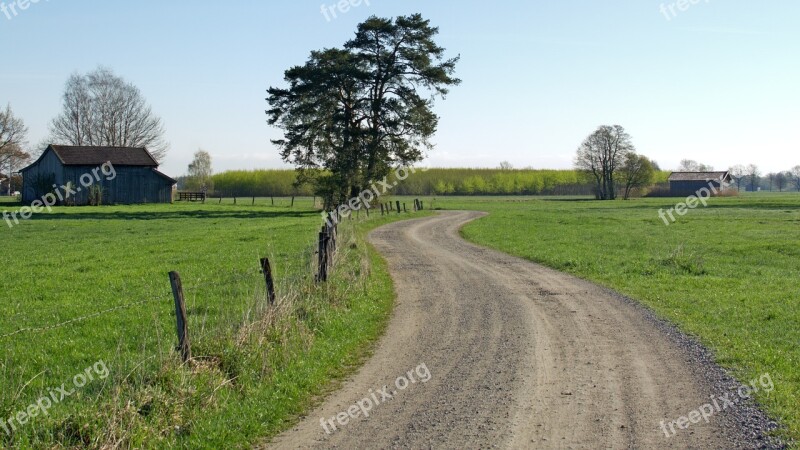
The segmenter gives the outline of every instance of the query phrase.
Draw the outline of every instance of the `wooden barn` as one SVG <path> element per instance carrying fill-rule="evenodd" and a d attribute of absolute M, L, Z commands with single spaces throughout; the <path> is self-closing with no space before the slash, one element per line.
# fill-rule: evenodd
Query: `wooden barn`
<path fill-rule="evenodd" d="M 158 163 L 145 148 L 71 146 L 49 145 L 36 162 L 21 170 L 23 178 L 22 200 L 24 204 L 28 204 L 48 194 L 56 194 L 60 205 L 66 204 L 85 205 L 89 204 L 89 195 L 92 189 L 102 189 L 102 204 L 113 204 L 171 203 L 175 180 L 158 171 Z M 70 182 L 72 193 L 67 197 L 64 187 Z"/>
<path fill-rule="evenodd" d="M 725 189 L 732 181 L 731 173 L 727 172 L 673 172 L 669 178 L 671 196 L 679 197 L 695 195 L 704 188 L 710 190 L 713 195 Z"/>

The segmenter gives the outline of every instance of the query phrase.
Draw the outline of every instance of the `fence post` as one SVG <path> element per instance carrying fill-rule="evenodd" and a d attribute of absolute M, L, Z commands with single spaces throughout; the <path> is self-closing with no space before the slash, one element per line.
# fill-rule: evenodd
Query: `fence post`
<path fill-rule="evenodd" d="M 252 204 L 254 207 L 255 203 L 255 196 L 253 196 L 252 199 Z"/>
<path fill-rule="evenodd" d="M 295 196 L 292 196 L 291 201 L 291 208 L 295 207 L 294 206 Z"/>
<path fill-rule="evenodd" d="M 384 207 L 383 203 L 380 204 L 381 210 L 381 216 L 384 216 Z"/>
<path fill-rule="evenodd" d="M 319 234 L 319 240 L 318 261 L 319 271 L 317 277 L 317 282 L 322 282 L 327 281 L 327 265 L 326 242 L 326 234 L 323 226 L 323 230 Z"/>
<path fill-rule="evenodd" d="M 169 276 L 175 302 L 177 327 L 177 331 L 179 343 L 178 349 L 181 353 L 182 359 L 184 363 L 191 359 L 191 347 L 188 335 L 188 329 L 185 303 L 180 276 L 176 271 L 171 271 Z"/>
<path fill-rule="evenodd" d="M 403 212 L 405 213 L 409 212 L 407 210 L 406 203 L 403 203 Z"/>
<path fill-rule="evenodd" d="M 401 211 L 400 201 L 396 201 L 397 208 L 397 212 L 398 214 L 402 212 Z"/>
<path fill-rule="evenodd" d="M 219 203 L 217 204 L 221 204 L 222 200 L 223 196 L 222 198 L 222 194 L 220 194 Z"/>
<path fill-rule="evenodd" d="M 270 263 L 268 258 L 262 258 L 260 262 L 261 264 L 262 273 L 264 274 L 268 297 L 270 305 L 274 305 L 276 300 L 276 296 L 273 277 Z"/>
<path fill-rule="evenodd" d="M 422 200 L 420 200 L 420 210 L 424 210 L 424 204 Z"/>

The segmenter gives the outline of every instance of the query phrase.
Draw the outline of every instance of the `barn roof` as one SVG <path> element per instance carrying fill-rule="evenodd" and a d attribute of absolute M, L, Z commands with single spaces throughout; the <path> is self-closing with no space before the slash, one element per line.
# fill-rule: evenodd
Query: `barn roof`
<path fill-rule="evenodd" d="M 729 172 L 725 171 L 720 172 L 673 172 L 668 179 L 670 182 L 675 181 L 702 181 L 706 182 L 723 180 L 724 181 L 729 181 L 730 177 Z"/>
<path fill-rule="evenodd" d="M 51 149 L 65 166 L 80 166 L 101 165 L 108 162 L 115 166 L 133 166 L 158 167 L 158 163 L 148 151 L 144 148 L 113 147 L 101 146 L 74 146 L 50 145 L 47 149 Z"/>

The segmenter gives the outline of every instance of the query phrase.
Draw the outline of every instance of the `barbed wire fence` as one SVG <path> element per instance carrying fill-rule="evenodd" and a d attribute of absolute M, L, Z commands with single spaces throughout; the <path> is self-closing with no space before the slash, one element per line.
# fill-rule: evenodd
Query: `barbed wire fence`
<path fill-rule="evenodd" d="M 95 319 L 148 304 L 158 304 L 172 297 L 175 303 L 176 322 L 179 346 L 185 363 L 191 359 L 188 324 L 191 308 L 187 308 L 186 296 L 219 289 L 229 289 L 247 282 L 256 283 L 261 279 L 263 291 L 252 297 L 266 299 L 270 307 L 275 307 L 279 297 L 279 290 L 302 284 L 312 279 L 317 283 L 327 283 L 336 260 L 339 230 L 338 225 L 342 220 L 360 220 L 363 212 L 364 219 L 369 219 L 371 214 L 377 214 L 377 207 L 371 205 L 358 210 L 344 219 L 333 212 L 327 214 L 327 219 L 319 232 L 317 242 L 305 250 L 302 264 L 306 269 L 298 271 L 289 271 L 276 283 L 273 271 L 273 263 L 274 257 L 268 256 L 257 258 L 257 263 L 251 271 L 235 273 L 222 281 L 215 282 L 196 280 L 192 280 L 188 288 L 184 288 L 178 271 L 169 272 L 169 279 L 172 292 L 136 300 L 47 325 L 24 327 L 0 335 L 0 342 L 26 335 L 46 333 L 58 329 L 72 326 Z M 424 203 L 418 199 L 414 199 L 410 209 L 407 204 L 400 201 L 380 203 L 380 216 L 413 212 L 424 209 Z M 205 337 L 205 319 L 201 321 L 199 337 Z M 247 305 L 248 311 L 243 311 L 242 315 L 249 315 L 251 310 L 259 305 Z M 308 267 L 313 272 L 308 274 Z"/>

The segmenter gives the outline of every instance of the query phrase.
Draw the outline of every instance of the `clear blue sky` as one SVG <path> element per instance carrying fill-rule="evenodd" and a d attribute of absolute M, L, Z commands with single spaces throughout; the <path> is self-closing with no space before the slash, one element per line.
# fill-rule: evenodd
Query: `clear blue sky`
<path fill-rule="evenodd" d="M 3 45 L 0 79 L 0 105 L 8 102 L 30 128 L 29 142 L 37 143 L 45 137 L 50 120 L 59 113 L 64 83 L 71 72 L 86 72 L 102 64 L 138 86 L 165 124 L 171 150 L 161 169 L 173 176 L 184 173 L 193 153 L 200 147 L 212 153 L 215 171 L 284 166 L 269 140 L 281 134 L 266 123 L 266 88 L 282 84 L 283 70 L 304 62 L 311 50 L 341 45 L 352 36 L 357 24 L 371 15 L 387 17 L 420 12 L 441 30 L 439 41 L 451 55 L 462 55 L 457 74 L 464 82 L 435 107 L 442 119 L 427 166 L 494 167 L 505 159 L 518 167 L 569 168 L 578 144 L 600 124 L 622 124 L 633 137 L 639 152 L 655 159 L 667 170 L 686 157 L 723 169 L 735 164 L 757 163 L 766 171 L 786 170 L 800 163 L 800 1 L 702 0 L 682 11 L 670 0 L 549 0 L 467 1 L 371 0 L 329 21 L 321 12 L 321 0 L 261 1 L 160 1 L 41 0 L 9 19 L 0 12 L 0 41 Z"/>

